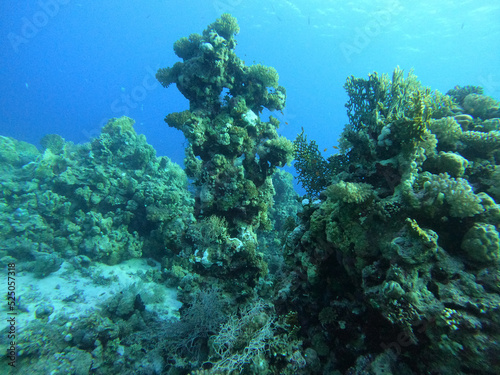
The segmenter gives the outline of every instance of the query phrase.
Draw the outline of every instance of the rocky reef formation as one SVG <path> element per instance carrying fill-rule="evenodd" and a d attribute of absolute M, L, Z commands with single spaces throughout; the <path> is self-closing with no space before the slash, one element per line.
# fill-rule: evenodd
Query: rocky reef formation
<path fill-rule="evenodd" d="M 322 200 L 305 206 L 301 224 L 291 231 L 286 241 L 285 250 L 290 265 L 298 275 L 292 282 L 305 297 L 296 303 L 289 303 L 290 294 L 282 300 L 283 305 L 298 310 L 309 341 L 325 366 L 350 374 L 385 373 L 493 374 L 499 372 L 500 344 L 500 248 L 499 243 L 500 207 L 497 203 L 498 163 L 500 156 L 498 102 L 469 88 L 455 88 L 447 96 L 422 86 L 411 71 L 407 78 L 398 67 L 391 76 L 372 74 L 367 79 L 350 77 L 345 86 L 350 99 L 346 105 L 350 121 L 340 139 L 341 153 L 311 165 L 303 158 L 309 154 L 319 158 L 315 143 L 308 144 L 303 134 L 296 139 L 298 171 L 310 194 Z M 322 171 L 332 171 L 327 178 L 315 179 L 317 164 Z M 325 185 L 325 180 L 330 181 L 325 190 L 315 189 Z"/>

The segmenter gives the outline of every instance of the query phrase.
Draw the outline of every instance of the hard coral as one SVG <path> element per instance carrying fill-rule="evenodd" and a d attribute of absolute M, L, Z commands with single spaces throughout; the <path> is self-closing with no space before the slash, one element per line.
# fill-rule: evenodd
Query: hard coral
<path fill-rule="evenodd" d="M 463 105 L 465 112 L 475 117 L 480 117 L 481 119 L 485 119 L 492 118 L 497 116 L 499 112 L 500 103 L 492 98 L 488 96 L 476 94 L 468 94 L 463 101 Z"/>
<path fill-rule="evenodd" d="M 159 69 L 157 79 L 166 87 L 175 82 L 178 89 L 189 101 L 189 111 L 166 115 L 165 122 L 182 131 L 189 143 L 186 149 L 186 169 L 196 188 L 197 216 L 201 219 L 214 217 L 225 223 L 229 237 L 210 250 L 210 266 L 203 268 L 196 266 L 199 272 L 210 273 L 217 267 L 217 275 L 242 281 L 248 289 L 265 271 L 265 264 L 256 250 L 255 229 L 271 227 L 267 212 L 272 203 L 274 192 L 271 177 L 277 168 L 291 161 L 293 150 L 291 142 L 279 136 L 276 130 L 280 121 L 262 121 L 257 114 L 265 107 L 271 110 L 284 108 L 286 98 L 285 91 L 278 83 L 278 74 L 274 68 L 257 65 L 248 68 L 234 52 L 236 44 L 234 35 L 238 33 L 239 28 L 235 18 L 228 14 L 223 14 L 217 21 L 209 25 L 200 36 L 179 39 L 175 45 L 176 53 L 184 59 L 171 68 Z M 238 241 L 242 245 L 235 248 L 233 244 Z M 196 244 L 203 245 L 197 239 Z"/>
<path fill-rule="evenodd" d="M 231 39 L 235 35 L 239 33 L 240 29 L 238 24 L 236 18 L 228 13 L 223 13 L 220 18 L 213 23 L 209 25 L 209 29 L 213 29 L 220 35 L 226 39 Z"/>
<path fill-rule="evenodd" d="M 267 67 L 260 64 L 252 65 L 248 68 L 248 78 L 253 81 L 259 82 L 266 87 L 271 87 L 276 89 L 278 86 L 278 82 L 279 76 L 276 70 L 272 67 Z"/>
<path fill-rule="evenodd" d="M 464 236 L 461 247 L 472 260 L 482 263 L 493 264 L 500 261 L 500 236 L 494 225 L 483 223 L 475 223 Z"/>

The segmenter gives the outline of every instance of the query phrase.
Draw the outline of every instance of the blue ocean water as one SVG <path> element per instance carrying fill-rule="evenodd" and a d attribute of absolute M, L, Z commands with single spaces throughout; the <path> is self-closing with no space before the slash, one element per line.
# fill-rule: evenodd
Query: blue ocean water
<path fill-rule="evenodd" d="M 236 52 L 249 65 L 254 62 L 275 67 L 280 74 L 280 82 L 287 90 L 287 108 L 279 117 L 283 124 L 279 133 L 291 139 L 304 128 L 310 139 L 315 139 L 326 156 L 331 154 L 347 118 L 344 106 L 347 97 L 342 86 L 349 75 L 364 77 L 374 71 L 389 73 L 398 65 L 407 72 L 413 68 L 422 83 L 444 93 L 456 85 L 480 85 L 487 95 L 500 98 L 500 42 L 500 4 L 495 0 L 441 1 L 366 0 L 362 1 L 308 0 L 245 1 L 239 0 L 160 0 L 138 1 L 28 0 L 22 2 L 7 0 L 0 5 L 0 28 L 3 41 L 0 45 L 0 79 L 2 83 L 0 106 L 0 134 L 35 144 L 47 133 L 55 133 L 78 144 L 96 136 L 109 118 L 127 115 L 136 121 L 136 132 L 144 134 L 160 155 L 167 155 L 175 162 L 182 163 L 184 151 L 182 133 L 167 127 L 163 120 L 166 114 L 188 108 L 188 101 L 173 87 L 164 90 L 154 78 L 156 69 L 173 65 L 178 60 L 171 47 L 178 38 L 202 30 L 225 11 L 237 17 L 241 29 Z"/>
<path fill-rule="evenodd" d="M 180 61 L 171 47 L 179 38 L 201 32 L 225 12 L 236 16 L 240 27 L 236 53 L 247 65 L 260 64 L 275 67 L 287 92 L 287 108 L 273 113 L 281 122 L 279 133 L 292 141 L 302 129 L 326 157 L 337 152 L 337 141 L 348 120 L 345 105 L 348 98 L 343 86 L 349 76 L 366 78 L 372 71 L 391 74 L 396 67 L 415 72 L 422 84 L 445 93 L 456 85 L 482 86 L 485 95 L 468 95 L 469 100 L 500 99 L 500 4 L 496 1 L 405 1 L 249 0 L 161 1 L 5 0 L 0 7 L 0 78 L 3 83 L 0 105 L 0 205 L 0 264 L 17 279 L 0 309 L 3 318 L 16 315 L 17 326 L 5 320 L 0 330 L 0 365 L 14 373 L 141 374 L 215 374 L 226 369 L 261 374 L 399 374 L 437 373 L 441 374 L 498 373 L 500 284 L 500 170 L 498 166 L 499 112 L 497 103 L 483 116 L 474 111 L 440 114 L 427 138 L 418 133 L 423 117 L 415 110 L 408 134 L 401 129 L 407 119 L 385 124 L 371 140 L 379 153 L 367 172 L 354 164 L 371 152 L 360 136 L 349 168 L 335 169 L 335 158 L 331 158 L 329 173 L 352 173 L 352 178 L 332 183 L 317 199 L 302 199 L 293 192 L 286 173 L 276 173 L 271 187 L 261 177 L 270 170 L 259 155 L 271 154 L 272 143 L 262 137 L 258 153 L 216 159 L 225 167 L 212 169 L 217 160 L 198 159 L 215 185 L 204 182 L 191 197 L 184 173 L 164 158 L 156 159 L 141 137 L 135 137 L 126 118 L 111 122 L 93 146 L 58 145 L 57 136 L 42 155 L 2 135 L 37 145 L 45 134 L 57 134 L 79 145 L 96 138 L 110 118 L 129 116 L 156 151 L 182 165 L 187 142 L 181 132 L 165 125 L 164 115 L 188 109 L 189 104 L 173 84 L 165 90 L 155 78 L 156 71 Z M 417 139 L 423 154 L 404 154 Z M 238 167 L 249 175 L 235 184 Z M 407 145 L 400 135 L 410 134 Z"/>

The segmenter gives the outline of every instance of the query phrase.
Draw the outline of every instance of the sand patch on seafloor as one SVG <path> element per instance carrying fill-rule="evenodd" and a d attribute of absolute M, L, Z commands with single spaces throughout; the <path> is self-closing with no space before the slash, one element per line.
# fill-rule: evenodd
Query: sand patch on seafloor
<path fill-rule="evenodd" d="M 144 281 L 144 274 L 150 270 L 159 270 L 159 263 L 154 266 L 149 265 L 146 259 L 133 259 L 111 266 L 95 262 L 89 268 L 82 271 L 74 269 L 72 265 L 65 261 L 61 266 L 59 270 L 43 278 L 36 278 L 31 272 L 21 271 L 16 274 L 16 285 L 17 313 L 16 318 L 18 330 L 26 327 L 29 322 L 36 319 L 35 313 L 38 307 L 46 304 L 54 308 L 49 317 L 49 322 L 62 315 L 69 320 L 77 319 L 82 316 L 88 315 L 97 309 L 111 297 L 129 288 L 136 288 L 145 304 L 146 310 L 153 311 L 163 318 L 171 318 L 178 315 L 178 310 L 182 305 L 176 298 L 176 290 L 157 283 Z M 8 312 L 8 307 L 5 302 L 0 308 L 4 313 Z"/>

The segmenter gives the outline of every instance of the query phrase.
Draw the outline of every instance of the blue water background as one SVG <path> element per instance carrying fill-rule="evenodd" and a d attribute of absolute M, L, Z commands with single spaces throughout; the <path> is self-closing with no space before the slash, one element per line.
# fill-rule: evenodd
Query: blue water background
<path fill-rule="evenodd" d="M 191 33 L 199 33 L 225 11 L 237 17 L 241 29 L 236 52 L 247 64 L 260 63 L 276 67 L 280 76 L 280 84 L 287 88 L 287 109 L 275 115 L 283 122 L 279 132 L 291 139 L 304 128 L 310 139 L 315 139 L 325 156 L 330 155 L 347 120 L 345 105 L 347 97 L 342 86 L 349 75 L 364 77 L 374 71 L 390 73 L 398 65 L 406 71 L 413 69 L 423 84 L 444 92 L 456 85 L 479 85 L 484 87 L 485 93 L 500 99 L 500 2 L 496 0 L 442 1 L 365 0 L 361 1 L 287 0 L 220 0 L 172 1 L 64 0 L 24 1 L 4 0 L 0 6 L 0 83 L 0 134 L 36 144 L 45 133 L 56 133 L 73 142 L 85 142 L 96 136 L 109 118 L 127 115 L 135 119 L 137 132 L 145 134 L 159 155 L 168 155 L 174 162 L 182 163 L 185 140 L 179 131 L 168 128 L 163 119 L 167 113 L 188 109 L 188 103 L 173 85 L 166 90 L 155 81 L 154 74 L 158 68 L 171 66 L 178 60 L 171 47 L 176 40 Z"/>

